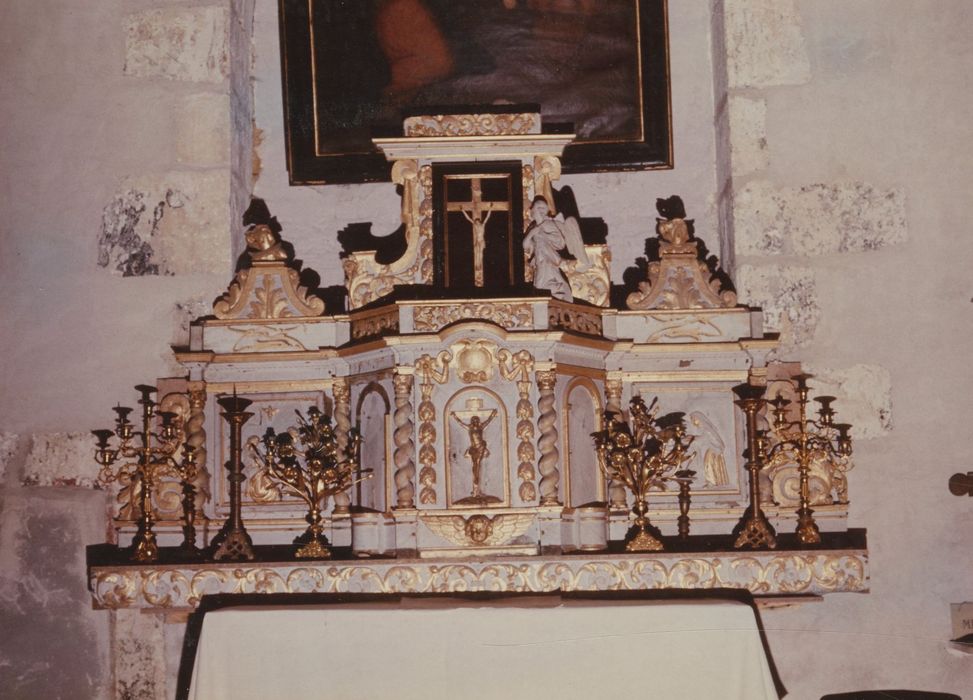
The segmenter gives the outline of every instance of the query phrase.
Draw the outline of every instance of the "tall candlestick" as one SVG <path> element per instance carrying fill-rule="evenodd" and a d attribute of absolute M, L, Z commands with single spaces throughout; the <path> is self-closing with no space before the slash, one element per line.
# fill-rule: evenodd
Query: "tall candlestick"
<path fill-rule="evenodd" d="M 230 458 L 226 463 L 227 477 L 230 487 L 230 513 L 224 525 L 211 544 L 213 559 L 217 561 L 228 560 L 253 560 L 255 556 L 251 539 L 245 528 L 242 518 L 242 484 L 244 480 L 242 460 L 242 426 L 255 414 L 245 411 L 253 401 L 237 396 L 234 388 L 234 396 L 226 396 L 217 401 L 224 411 L 220 414 L 230 426 Z"/>
<path fill-rule="evenodd" d="M 744 411 L 746 417 L 747 447 L 747 462 L 745 466 L 749 473 L 749 505 L 740 522 L 734 530 L 736 537 L 734 548 L 776 548 L 776 535 L 760 506 L 760 489 L 759 474 L 763 466 L 764 446 L 757 428 L 757 414 L 766 402 L 763 398 L 765 388 L 746 384 L 734 387 L 734 391 L 740 398 L 734 402 Z"/>

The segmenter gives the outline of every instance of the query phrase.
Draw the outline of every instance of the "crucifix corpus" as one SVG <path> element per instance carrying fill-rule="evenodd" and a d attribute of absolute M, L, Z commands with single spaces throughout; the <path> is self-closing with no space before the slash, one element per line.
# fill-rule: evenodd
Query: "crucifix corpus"
<path fill-rule="evenodd" d="M 510 201 L 484 201 L 482 197 L 482 181 L 480 177 L 472 177 L 471 182 L 471 197 L 469 201 L 447 203 L 447 211 L 459 211 L 470 222 L 472 229 L 472 238 L 474 281 L 476 287 L 484 287 L 484 251 L 486 246 L 485 235 L 486 224 L 494 211 L 510 211 Z"/>

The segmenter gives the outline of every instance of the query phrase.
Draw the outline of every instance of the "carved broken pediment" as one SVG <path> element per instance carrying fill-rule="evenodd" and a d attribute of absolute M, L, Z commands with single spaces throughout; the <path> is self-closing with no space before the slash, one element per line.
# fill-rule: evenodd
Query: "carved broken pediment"
<path fill-rule="evenodd" d="M 687 219 L 681 199 L 677 195 L 666 199 L 657 199 L 657 207 L 661 217 L 657 218 L 656 231 L 658 235 L 658 260 L 652 260 L 647 264 L 647 278 L 640 282 L 637 291 L 629 294 L 626 300 L 627 308 L 635 310 L 658 309 L 701 309 L 734 307 L 737 302 L 736 293 L 726 281 L 726 277 L 716 264 L 715 259 L 705 260 L 700 259 L 699 241 L 693 237 L 692 228 L 693 220 Z"/>
<path fill-rule="evenodd" d="M 300 266 L 272 226 L 266 222 L 250 225 L 245 234 L 250 265 L 238 271 L 224 294 L 214 302 L 213 313 L 220 320 L 247 320 L 310 317 L 323 315 L 326 303 L 300 282 Z"/>

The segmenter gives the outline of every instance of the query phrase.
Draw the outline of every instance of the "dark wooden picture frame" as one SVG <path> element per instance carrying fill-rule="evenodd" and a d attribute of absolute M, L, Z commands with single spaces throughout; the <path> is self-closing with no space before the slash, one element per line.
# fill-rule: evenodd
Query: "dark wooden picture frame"
<path fill-rule="evenodd" d="M 530 102 L 544 114 L 544 131 L 563 131 L 573 126 L 580 139 L 564 151 L 564 173 L 672 168 L 667 0 L 579 0 L 575 14 L 562 12 L 570 3 L 548 3 L 541 0 L 352 0 L 279 0 L 283 95 L 288 167 L 291 185 L 354 183 L 389 180 L 389 165 L 370 142 L 371 137 L 401 135 L 401 119 L 411 114 L 472 111 L 488 103 L 508 112 Z M 380 16 L 388 7 L 398 7 L 399 15 L 388 18 Z M 541 59 L 534 63 L 519 59 L 518 54 Z"/>

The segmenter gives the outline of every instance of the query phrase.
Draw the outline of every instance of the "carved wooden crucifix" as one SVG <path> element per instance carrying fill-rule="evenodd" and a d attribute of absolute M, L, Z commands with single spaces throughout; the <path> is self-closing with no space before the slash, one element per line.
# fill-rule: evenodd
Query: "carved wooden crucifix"
<path fill-rule="evenodd" d="M 459 202 L 447 202 L 447 211 L 460 211 L 472 226 L 472 241 L 474 273 L 474 285 L 478 287 L 484 287 L 484 260 L 485 238 L 484 232 L 489 218 L 493 211 L 510 211 L 510 203 L 506 201 L 483 201 L 482 196 L 482 182 L 480 177 L 472 177 L 471 182 L 471 197 L 469 201 Z"/>

